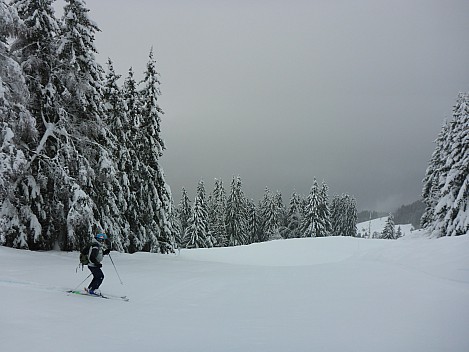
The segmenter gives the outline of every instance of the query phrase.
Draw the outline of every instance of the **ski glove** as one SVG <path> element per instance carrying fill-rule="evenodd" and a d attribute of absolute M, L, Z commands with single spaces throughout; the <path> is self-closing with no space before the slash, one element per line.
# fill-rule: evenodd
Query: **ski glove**
<path fill-rule="evenodd" d="M 110 253 L 111 249 L 109 249 L 111 248 L 107 249 L 103 251 L 103 255 L 108 255 Z"/>
<path fill-rule="evenodd" d="M 95 263 L 95 265 L 97 268 L 101 268 L 102 266 L 102 264 L 100 263 Z"/>

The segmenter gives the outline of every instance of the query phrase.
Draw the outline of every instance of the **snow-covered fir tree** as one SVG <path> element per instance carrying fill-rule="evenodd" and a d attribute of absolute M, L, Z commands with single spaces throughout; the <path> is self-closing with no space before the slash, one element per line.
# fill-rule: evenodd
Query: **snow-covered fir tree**
<path fill-rule="evenodd" d="M 323 182 L 320 189 L 319 194 L 319 215 L 321 220 L 323 224 L 323 230 L 318 233 L 318 237 L 324 237 L 330 235 L 331 224 L 330 217 L 331 217 L 329 205 L 328 188 L 327 183 Z"/>
<path fill-rule="evenodd" d="M 284 238 L 298 238 L 302 237 L 301 226 L 302 219 L 301 202 L 300 196 L 294 191 L 291 196 L 289 204 L 289 208 L 287 216 L 287 230 L 283 235 Z"/>
<path fill-rule="evenodd" d="M 346 233 L 350 236 L 356 237 L 357 235 L 357 207 L 356 200 L 353 196 L 347 195 L 347 203 L 346 222 L 345 221 L 346 226 L 345 229 Z"/>
<path fill-rule="evenodd" d="M 83 0 L 65 0 L 64 13 L 62 18 L 61 33 L 57 54 L 60 60 L 60 67 L 59 71 L 64 90 L 61 95 L 62 103 L 68 122 L 68 134 L 76 137 L 69 140 L 65 147 L 69 158 L 67 163 L 70 171 L 70 179 L 68 193 L 66 197 L 72 201 L 70 208 L 65 207 L 67 222 L 67 234 L 61 234 L 60 242 L 68 249 L 76 248 L 89 241 L 93 233 L 103 230 L 102 216 L 106 217 L 106 224 L 111 223 L 115 215 L 111 213 L 113 196 L 112 192 L 115 169 L 112 155 L 110 151 L 110 137 L 103 120 L 105 113 L 103 101 L 103 78 L 104 70 L 97 62 L 95 58 L 97 51 L 94 44 L 95 34 L 99 29 L 94 21 L 88 16 L 89 11 Z M 67 204 L 66 198 L 63 203 Z"/>
<path fill-rule="evenodd" d="M 130 68 L 124 82 L 122 90 L 126 114 L 127 130 L 124 136 L 123 143 L 127 145 L 128 159 L 124 161 L 123 167 L 127 176 L 128 187 L 130 191 L 127 197 L 127 207 L 123 210 L 126 221 L 129 225 L 129 242 L 128 251 L 132 253 L 143 249 L 145 242 L 142 229 L 140 207 L 143 206 L 139 197 L 140 185 L 140 173 L 142 169 L 139 157 L 139 149 L 137 148 L 139 141 L 139 129 L 141 116 L 141 105 L 137 86 L 132 68 Z"/>
<path fill-rule="evenodd" d="M 11 47 L 11 51 L 17 59 L 23 72 L 28 91 L 25 106 L 35 122 L 36 138 L 29 138 L 23 146 L 26 163 L 23 168 L 24 172 L 11 183 L 8 202 L 8 209 L 3 208 L 2 215 L 7 231 L 7 244 L 18 248 L 41 249 L 52 249 L 59 234 L 67 232 L 63 206 L 57 199 L 57 195 L 66 189 L 58 186 L 66 183 L 68 172 L 62 159 L 57 156 L 58 151 L 63 150 L 62 145 L 65 140 L 63 130 L 67 123 L 62 119 L 63 115 L 59 97 L 62 90 L 58 74 L 59 63 L 56 55 L 59 26 L 52 7 L 52 1 L 15 0 L 12 4 L 24 24 L 23 29 L 15 34 Z"/>
<path fill-rule="evenodd" d="M 140 93 L 140 119 L 137 134 L 133 140 L 134 145 L 140 165 L 138 185 L 137 192 L 139 203 L 140 229 L 143 233 L 145 250 L 164 253 L 172 252 L 174 248 L 175 234 L 170 221 L 171 207 L 171 190 L 165 179 L 163 171 L 159 163 L 159 159 L 162 155 L 165 146 L 160 134 L 160 126 L 162 111 L 157 102 L 160 93 L 158 75 L 156 68 L 156 62 L 153 57 L 153 51 L 151 51 L 142 83 L 143 87 Z"/>
<path fill-rule="evenodd" d="M 101 196 L 98 201 L 102 228 L 105 233 L 111 234 L 112 248 L 122 251 L 129 247 L 130 243 L 128 236 L 130 230 L 130 226 L 125 215 L 131 198 L 131 193 L 127 165 L 132 162 L 129 150 L 132 147 L 128 140 L 128 125 L 126 108 L 123 96 L 123 91 L 117 83 L 121 76 L 115 73 L 112 61 L 108 58 L 107 67 L 107 71 L 103 85 L 103 95 L 105 114 L 105 122 L 110 132 L 107 139 L 107 144 L 112 157 L 114 166 L 110 165 L 108 168 L 109 172 L 104 174 L 107 179 L 102 188 Z"/>
<path fill-rule="evenodd" d="M 233 177 L 229 196 L 227 200 L 226 219 L 227 241 L 227 246 L 233 246 L 242 245 L 247 243 L 246 221 L 246 202 L 244 194 L 242 190 L 242 184 L 240 176 L 236 177 Z"/>
<path fill-rule="evenodd" d="M 214 189 L 212 196 L 212 211 L 213 217 L 211 223 L 211 232 L 215 242 L 216 246 L 222 247 L 227 245 L 227 241 L 226 226 L 225 222 L 226 220 L 226 192 L 224 188 L 223 181 L 220 179 L 215 179 Z"/>
<path fill-rule="evenodd" d="M 287 220 L 287 211 L 285 206 L 283 202 L 283 198 L 281 192 L 277 191 L 275 195 L 275 202 L 277 207 L 278 217 L 278 224 L 279 228 L 278 230 L 279 234 L 279 238 L 283 238 L 282 233 L 286 232 Z"/>
<path fill-rule="evenodd" d="M 266 222 L 268 210 L 270 202 L 271 195 L 270 191 L 267 186 L 264 191 L 264 193 L 263 198 L 259 201 L 258 208 L 258 219 L 260 227 L 260 229 L 258 237 L 255 242 L 261 242 L 268 241 L 269 237 L 269 234 L 265 232 Z"/>
<path fill-rule="evenodd" d="M 401 227 L 400 226 L 397 228 L 396 235 L 396 239 L 398 239 L 402 237 L 403 236 Z"/>
<path fill-rule="evenodd" d="M 252 243 L 259 242 L 261 228 L 258 214 L 258 210 L 253 200 L 247 200 L 247 222 L 246 226 L 247 236 L 247 242 Z"/>
<path fill-rule="evenodd" d="M 327 231 L 327 223 L 324 218 L 321 217 L 323 213 L 321 209 L 323 205 L 321 196 L 319 186 L 315 178 L 307 199 L 307 204 L 305 208 L 305 213 L 302 224 L 302 231 L 305 237 L 321 237 L 326 235 Z"/>
<path fill-rule="evenodd" d="M 394 222 L 394 218 L 392 214 L 389 214 L 384 228 L 381 233 L 380 238 L 383 239 L 396 239 L 396 231 Z"/>
<path fill-rule="evenodd" d="M 280 201 L 278 197 L 278 192 L 276 195 L 272 195 L 269 189 L 267 187 L 264 196 L 262 212 L 263 212 L 263 231 L 268 240 L 280 239 L 281 237 L 280 233 L 281 221 L 282 221 L 281 214 L 282 209 L 281 208 Z"/>
<path fill-rule="evenodd" d="M 34 230 L 33 240 L 39 235 L 34 229 L 32 220 L 37 221 L 37 217 L 31 212 L 29 200 L 35 197 L 35 192 L 30 197 L 28 192 L 24 192 L 27 188 L 28 182 L 34 181 L 26 167 L 31 156 L 27 146 L 36 144 L 38 134 L 33 117 L 29 114 L 28 105 L 29 92 L 23 72 L 14 55 L 9 50 L 9 38 L 15 37 L 17 33 L 23 30 L 23 24 L 18 15 L 15 8 L 1 1 L 0 6 L 0 245 L 6 245 L 19 248 L 28 248 L 28 242 L 31 243 L 31 234 Z"/>
<path fill-rule="evenodd" d="M 460 93 L 453 111 L 452 119 L 444 125 L 437 140 L 436 147 L 425 175 L 422 195 L 426 207 L 426 211 L 422 218 L 422 225 L 431 235 L 436 237 L 462 235 L 469 233 L 469 93 Z"/>
<path fill-rule="evenodd" d="M 212 243 L 208 228 L 208 215 L 205 197 L 206 195 L 203 181 L 200 181 L 197 188 L 197 194 L 195 198 L 191 217 L 188 224 L 185 235 L 185 248 L 205 248 L 212 247 Z"/>
<path fill-rule="evenodd" d="M 428 228 L 433 224 L 434 218 L 434 211 L 437 203 L 440 197 L 441 191 L 439 187 L 440 177 L 446 175 L 445 166 L 448 151 L 445 146 L 447 136 L 448 136 L 449 123 L 446 120 L 435 141 L 436 146 L 429 162 L 423 182 L 422 198 L 425 205 L 425 211 L 421 219 L 421 228 Z"/>
<path fill-rule="evenodd" d="M 331 234 L 335 236 L 356 236 L 357 232 L 356 226 L 357 220 L 357 215 L 356 202 L 354 198 L 347 194 L 339 195 L 334 195 L 331 205 Z"/>
<path fill-rule="evenodd" d="M 189 225 L 189 221 L 192 215 L 192 211 L 191 202 L 188 196 L 185 188 L 182 188 L 182 194 L 180 202 L 177 209 L 177 214 L 179 229 L 180 238 L 178 238 L 176 242 L 181 246 L 183 246 L 184 240 L 184 235 Z"/>

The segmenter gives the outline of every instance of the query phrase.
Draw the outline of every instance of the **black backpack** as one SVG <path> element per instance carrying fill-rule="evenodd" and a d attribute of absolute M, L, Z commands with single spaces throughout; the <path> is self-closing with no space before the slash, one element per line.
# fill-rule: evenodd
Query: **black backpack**
<path fill-rule="evenodd" d="M 90 243 L 80 250 L 79 261 L 80 259 L 80 264 L 82 267 L 89 264 L 90 263 L 89 256 L 89 252 L 91 247 Z"/>

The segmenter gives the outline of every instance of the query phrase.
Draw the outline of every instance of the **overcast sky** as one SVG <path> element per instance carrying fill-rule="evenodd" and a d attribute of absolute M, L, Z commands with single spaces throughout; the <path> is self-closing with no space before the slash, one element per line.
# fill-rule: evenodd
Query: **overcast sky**
<path fill-rule="evenodd" d="M 117 71 L 125 76 L 131 65 L 140 79 L 153 45 L 162 83 L 159 103 L 165 114 L 162 118 L 162 132 L 167 148 L 161 162 L 176 203 L 180 200 L 181 188 L 185 187 L 193 199 L 198 181 L 204 179 L 207 192 L 212 192 L 213 178 L 222 178 L 227 192 L 233 176 L 240 175 L 246 195 L 258 201 L 267 187 L 273 191 L 280 190 L 287 204 L 293 190 L 307 195 L 315 178 L 328 184 L 330 195 L 348 193 L 356 197 L 359 209 L 388 210 L 419 199 L 425 170 L 434 147 L 434 142 L 445 118 L 450 117 L 458 92 L 469 91 L 469 1 L 465 0 L 344 0 L 340 1 L 328 0 L 87 0 L 90 16 L 103 31 L 95 36 L 99 60 L 103 65 L 109 56 L 113 60 Z"/>

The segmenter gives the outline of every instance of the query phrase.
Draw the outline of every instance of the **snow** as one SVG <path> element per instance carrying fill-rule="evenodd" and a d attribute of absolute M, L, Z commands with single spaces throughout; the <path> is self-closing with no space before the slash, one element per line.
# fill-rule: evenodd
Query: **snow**
<path fill-rule="evenodd" d="M 65 294 L 64 290 L 75 288 L 88 274 L 88 270 L 75 272 L 79 253 L 22 251 L 0 246 L 0 331 L 2 351 L 131 351 L 189 351 L 193 352 L 248 351 L 329 351 L 385 352 L 389 351 L 456 352 L 469 351 L 469 253 L 469 236 L 428 239 L 417 230 L 398 240 L 384 240 L 338 237 L 280 240 L 240 247 L 184 250 L 174 255 L 138 253 L 132 255 L 112 252 L 112 258 L 123 281 L 122 286 L 109 258 L 105 258 L 103 267 L 106 277 L 101 287 L 103 292 L 128 295 L 132 299 L 128 302 Z"/>
<path fill-rule="evenodd" d="M 371 232 L 372 238 L 375 238 L 381 234 L 386 224 L 388 217 L 381 217 L 367 221 L 357 224 L 357 234 L 362 237 L 369 237 L 369 233 Z M 395 224 L 395 229 L 397 233 L 399 226 L 401 229 L 402 236 L 407 236 L 413 233 L 414 229 L 412 224 Z"/>

